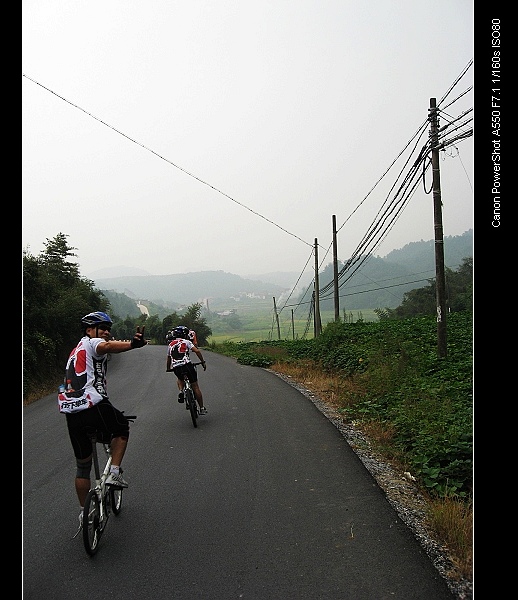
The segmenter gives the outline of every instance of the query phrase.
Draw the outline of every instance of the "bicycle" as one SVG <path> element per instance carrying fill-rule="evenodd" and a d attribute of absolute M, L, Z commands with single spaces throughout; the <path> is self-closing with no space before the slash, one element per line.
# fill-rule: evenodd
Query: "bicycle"
<path fill-rule="evenodd" d="M 190 411 L 190 414 L 193 425 L 196 429 L 197 425 L 197 421 L 199 414 L 199 409 L 189 378 L 188 373 L 184 371 L 183 376 L 184 386 L 183 390 L 186 409 Z M 194 362 L 196 363 L 191 363 L 195 368 L 203 362 Z"/>
<path fill-rule="evenodd" d="M 95 478 L 95 483 L 88 493 L 84 505 L 82 516 L 82 524 L 74 538 L 82 531 L 83 542 L 86 552 L 91 556 L 95 555 L 98 549 L 100 540 L 105 529 L 111 513 L 118 515 L 122 508 L 122 495 L 123 489 L 105 483 L 110 471 L 112 460 L 110 444 L 98 438 L 98 431 L 91 431 L 89 435 L 92 446 L 92 456 Z M 107 457 L 106 463 L 101 474 L 100 469 L 98 451 L 98 444 L 102 446 Z M 137 417 L 133 415 L 125 417 L 131 422 L 135 421 Z"/>

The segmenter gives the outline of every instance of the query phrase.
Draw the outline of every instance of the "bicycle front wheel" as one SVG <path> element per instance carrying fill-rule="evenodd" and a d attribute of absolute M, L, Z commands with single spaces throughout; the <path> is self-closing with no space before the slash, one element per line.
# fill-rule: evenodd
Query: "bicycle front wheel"
<path fill-rule="evenodd" d="M 94 490 L 90 490 L 86 498 L 83 511 L 83 519 L 82 526 L 83 540 L 86 551 L 91 557 L 97 552 L 98 546 L 102 532 L 101 523 L 100 504 L 96 493 Z"/>
<path fill-rule="evenodd" d="M 122 508 L 122 496 L 123 488 L 115 488 L 114 486 L 110 486 L 109 495 L 110 493 L 110 504 L 112 512 L 116 515 L 118 515 Z"/>
<path fill-rule="evenodd" d="M 194 427 L 197 427 L 198 410 L 197 403 L 192 390 L 190 389 L 185 390 L 186 402 L 188 402 L 191 417 L 192 421 Z"/>

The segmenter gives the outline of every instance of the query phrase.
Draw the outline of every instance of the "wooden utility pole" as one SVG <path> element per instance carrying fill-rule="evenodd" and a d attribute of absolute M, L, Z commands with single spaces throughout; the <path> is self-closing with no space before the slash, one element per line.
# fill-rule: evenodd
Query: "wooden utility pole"
<path fill-rule="evenodd" d="M 294 311 L 295 310 L 291 309 L 291 313 L 292 331 L 292 339 L 295 340 L 295 336 L 294 319 Z"/>
<path fill-rule="evenodd" d="M 319 285 L 318 262 L 318 245 L 317 238 L 315 238 L 314 246 L 315 258 L 315 276 L 314 299 L 315 303 L 314 326 L 314 336 L 317 337 L 319 336 L 322 330 L 320 311 L 319 302 Z"/>
<path fill-rule="evenodd" d="M 429 118 L 431 127 L 430 134 L 432 153 L 433 193 L 435 249 L 436 293 L 437 329 L 437 348 L 439 357 L 447 357 L 447 333 L 446 294 L 444 260 L 444 249 L 442 215 L 442 206 L 439 161 L 438 138 L 438 119 L 435 98 L 430 98 Z"/>
<path fill-rule="evenodd" d="M 337 246 L 336 229 L 336 216 L 332 214 L 333 241 L 333 270 L 334 292 L 334 306 L 335 322 L 338 322 L 340 320 L 339 299 L 338 272 Z"/>
<path fill-rule="evenodd" d="M 279 319 L 277 311 L 275 297 L 273 297 L 274 310 L 276 321 L 277 326 L 278 340 L 282 339 L 281 338 L 280 332 Z"/>

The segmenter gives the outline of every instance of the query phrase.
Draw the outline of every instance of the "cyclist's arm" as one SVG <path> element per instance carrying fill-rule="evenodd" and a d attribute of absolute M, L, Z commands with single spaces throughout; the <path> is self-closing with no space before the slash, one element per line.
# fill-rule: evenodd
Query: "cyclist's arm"
<path fill-rule="evenodd" d="M 191 350 L 196 354 L 202 364 L 203 369 L 205 370 L 206 368 L 206 364 L 203 358 L 203 356 L 200 350 L 195 346 L 193 346 Z"/>
<path fill-rule="evenodd" d="M 172 371 L 171 364 L 171 357 L 168 353 L 166 363 L 166 372 L 168 372 Z"/>
<path fill-rule="evenodd" d="M 125 352 L 132 349 L 131 341 L 119 341 L 111 340 L 106 342 L 102 342 L 97 346 L 96 350 L 97 354 L 103 355 L 110 353 L 118 353 Z"/>
<path fill-rule="evenodd" d="M 134 348 L 139 348 L 147 344 L 147 342 L 144 337 L 144 333 L 145 327 L 142 327 L 142 332 L 139 326 L 132 340 L 128 341 L 120 341 L 112 340 L 100 342 L 96 347 L 95 350 L 97 354 L 102 355 L 110 353 L 120 353 L 125 352 Z"/>

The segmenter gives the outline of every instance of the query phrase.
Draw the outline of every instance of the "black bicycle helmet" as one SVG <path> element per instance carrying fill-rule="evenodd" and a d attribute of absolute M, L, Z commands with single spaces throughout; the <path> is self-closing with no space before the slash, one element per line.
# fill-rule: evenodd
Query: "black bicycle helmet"
<path fill-rule="evenodd" d="M 112 321 L 108 314 L 103 312 L 97 311 L 88 314 L 84 316 L 81 320 L 81 324 L 85 327 L 92 327 L 97 326 L 103 324 L 113 325 Z"/>
<path fill-rule="evenodd" d="M 173 331 L 168 331 L 166 335 L 166 340 L 167 342 L 171 342 L 175 337 Z"/>
<path fill-rule="evenodd" d="M 173 335 L 177 338 L 189 339 L 189 330 L 187 327 L 183 326 L 179 326 L 175 327 L 173 331 Z"/>

